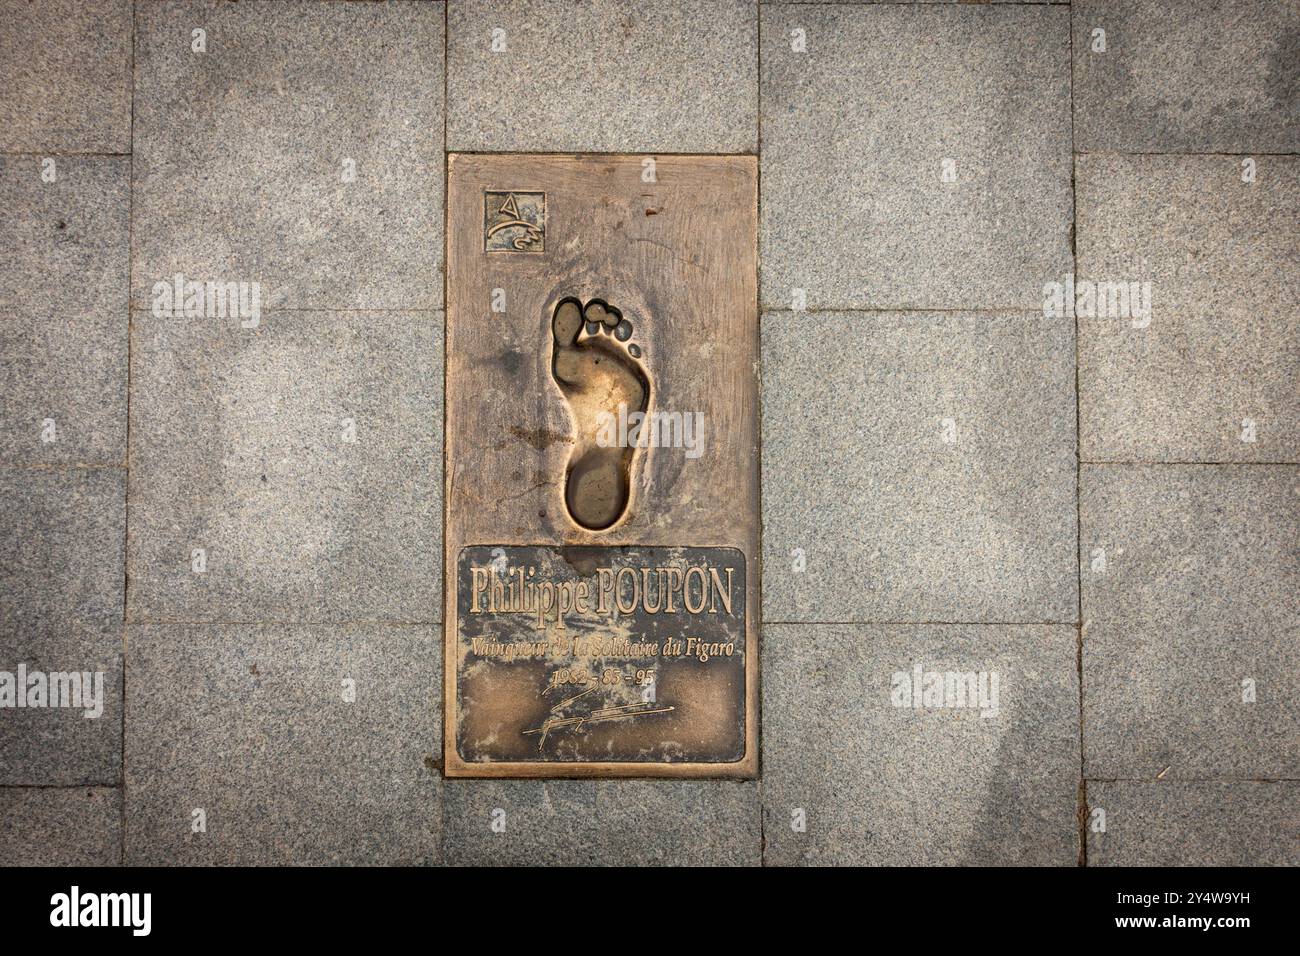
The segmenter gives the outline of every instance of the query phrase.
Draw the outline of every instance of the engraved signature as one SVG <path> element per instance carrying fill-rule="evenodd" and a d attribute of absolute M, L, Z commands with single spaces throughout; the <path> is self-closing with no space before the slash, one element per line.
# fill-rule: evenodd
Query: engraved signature
<path fill-rule="evenodd" d="M 577 716 L 565 716 L 561 713 L 565 707 L 600 688 L 594 687 L 559 702 L 551 708 L 549 717 L 539 727 L 522 730 L 523 735 L 539 734 L 538 750 L 542 749 L 548 734 L 553 730 L 563 728 L 576 729 L 585 724 L 671 712 L 675 710 L 674 706 L 657 706 L 638 703 L 634 704 L 619 705 L 594 710 L 588 714 Z"/>

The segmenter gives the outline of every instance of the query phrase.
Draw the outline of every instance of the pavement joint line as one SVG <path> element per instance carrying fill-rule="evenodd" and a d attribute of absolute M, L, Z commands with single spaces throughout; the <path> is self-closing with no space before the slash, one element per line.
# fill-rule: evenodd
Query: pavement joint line
<path fill-rule="evenodd" d="M 0 151 L 0 158 L 52 158 L 56 159 L 63 158 L 128 158 L 133 154 L 129 151 L 125 152 L 102 152 L 90 151 L 86 152 L 49 150 L 51 151 Z"/>
<path fill-rule="evenodd" d="M 120 790 L 124 787 L 120 782 L 116 783 L 98 782 L 78 783 L 32 784 L 22 783 L 0 783 L 0 790 L 75 790 L 88 788 L 114 790 Z"/>
<path fill-rule="evenodd" d="M 443 240 L 441 277 L 443 308 L 448 309 L 451 303 L 449 283 L 450 215 L 450 153 L 447 147 L 450 104 L 449 61 L 450 3 L 443 3 L 443 138 L 442 159 L 443 165 L 442 192 Z M 442 427 L 440 464 L 441 468 L 439 493 L 442 497 L 439 516 L 438 557 L 440 574 L 446 570 L 442 567 L 445 557 L 450 495 L 447 488 L 448 464 L 446 435 L 448 330 L 448 322 L 444 319 L 442 326 L 442 399 L 441 416 Z M 442 776 L 448 729 L 444 718 L 446 698 L 446 674 L 440 671 L 432 708 L 439 727 L 438 739 L 431 742 L 438 765 L 437 775 Z M 438 811 L 439 821 L 437 843 L 439 864 L 445 865 L 447 857 L 447 801 L 441 798 Z M 440 667 L 445 669 L 445 660 L 442 656 L 446 643 L 445 627 L 439 622 L 432 626 L 439 631 L 434 651 Z M 440 612 L 445 609 L 446 593 L 440 597 L 444 605 L 438 608 Z"/>
<path fill-rule="evenodd" d="M 6 464 L 0 470 L 9 471 L 46 471 L 55 472 L 78 471 L 126 471 L 128 466 L 124 463 L 97 463 L 93 464 L 73 463 L 50 464 L 34 463 L 21 463 L 19 464 Z"/>
<path fill-rule="evenodd" d="M 949 626 L 972 627 L 979 626 L 1002 627 L 1065 627 L 1074 628 L 1080 626 L 1078 621 L 1037 621 L 1023 622 L 1001 621 L 947 621 L 927 620 L 923 621 L 903 620 L 802 621 L 778 620 L 761 620 L 761 625 L 806 626 Z"/>
<path fill-rule="evenodd" d="M 368 313 L 402 315 L 435 315 L 444 313 L 444 308 L 431 308 L 425 307 L 392 309 L 394 308 L 263 308 L 260 313 L 264 317 L 274 314 L 297 313 L 310 314 L 327 313 L 350 314 L 364 314 Z M 131 306 L 130 313 L 152 315 L 151 308 L 140 306 Z M 209 321 L 206 316 L 195 321 Z M 179 320 L 169 318 L 164 321 L 174 322 Z"/>
<path fill-rule="evenodd" d="M 1189 151 L 1133 151 L 1103 150 L 1089 151 L 1076 151 L 1076 156 L 1113 156 L 1194 158 L 1203 157 L 1239 158 L 1243 157 L 1284 158 L 1300 156 L 1300 152 L 1267 152 L 1246 150 L 1238 152 L 1211 151 L 1207 152 Z"/>
<path fill-rule="evenodd" d="M 760 611 L 757 624 L 758 669 L 756 683 L 758 730 L 757 744 L 759 765 L 756 775 L 759 865 L 767 867 L 767 853 L 762 785 L 762 733 L 765 722 L 762 669 L 764 651 L 762 637 L 763 523 L 763 489 L 762 472 L 763 450 L 762 406 L 763 359 L 762 334 L 763 321 L 762 296 L 762 237 L 763 207 L 762 174 L 762 120 L 763 114 L 762 91 L 763 82 L 762 57 L 763 42 L 761 5 L 756 5 L 755 14 L 756 69 L 755 86 L 756 103 L 755 122 L 756 165 L 755 176 L 755 211 L 757 227 L 754 234 L 755 250 L 755 312 L 757 340 L 756 375 L 758 385 L 754 393 L 758 419 L 756 465 L 757 470 L 756 505 L 758 512 L 757 552 L 754 558 L 758 578 L 756 592 Z"/>
<path fill-rule="evenodd" d="M 1211 784 L 1245 783 L 1251 784 L 1300 783 L 1300 777 L 1179 777 L 1171 778 L 1167 777 L 1158 779 L 1154 777 L 1085 777 L 1085 783 L 1145 783 L 1154 785 L 1206 783 Z"/>
<path fill-rule="evenodd" d="M 1300 461 L 1158 461 L 1136 460 L 1081 460 L 1080 465 L 1101 466 L 1194 466 L 1217 467 L 1235 466 L 1270 467 L 1291 467 L 1300 466 Z"/>
<path fill-rule="evenodd" d="M 1081 438 L 1080 323 L 1077 313 L 1074 318 L 1074 383 L 1076 472 L 1075 476 L 1076 532 L 1075 562 L 1077 613 L 1078 623 L 1076 633 L 1076 673 L 1078 696 L 1079 781 L 1077 800 L 1078 835 L 1079 842 L 1078 865 L 1086 868 L 1088 864 L 1087 817 L 1087 783 L 1085 778 L 1084 685 L 1084 661 L 1083 650 L 1084 630 L 1082 561 L 1078 560 L 1083 548 L 1081 502 L 1082 458 Z M 1075 80 L 1074 16 L 1072 8 L 1068 14 L 1069 46 L 1070 169 L 1071 203 L 1070 240 L 1072 273 L 1078 276 L 1078 222 L 1077 159 L 1075 120 L 1076 111 L 1074 98 Z"/>
<path fill-rule="evenodd" d="M 131 21 L 130 69 L 131 85 L 129 123 L 129 139 L 132 151 L 128 164 L 129 179 L 127 192 L 128 212 L 127 229 L 128 233 L 126 277 L 127 295 L 127 325 L 126 390 L 125 413 L 126 418 L 125 441 L 126 477 L 124 485 L 122 628 L 121 637 L 120 762 L 120 784 L 121 788 L 119 832 L 119 865 L 126 866 L 127 816 L 126 777 L 127 685 L 128 666 L 127 615 L 130 587 L 131 441 L 131 395 L 133 326 L 131 300 L 131 286 L 135 259 L 134 236 L 135 210 L 134 144 L 135 91 L 138 84 L 136 46 L 137 37 L 136 20 L 136 0 L 132 0 L 130 13 Z"/>
<path fill-rule="evenodd" d="M 418 628 L 441 627 L 443 622 L 420 622 L 355 619 L 319 621 L 267 619 L 265 620 L 244 620 L 240 621 L 224 620 L 197 621 L 189 620 L 127 620 L 126 627 L 258 627 L 262 626 L 285 627 L 364 627 Z"/>

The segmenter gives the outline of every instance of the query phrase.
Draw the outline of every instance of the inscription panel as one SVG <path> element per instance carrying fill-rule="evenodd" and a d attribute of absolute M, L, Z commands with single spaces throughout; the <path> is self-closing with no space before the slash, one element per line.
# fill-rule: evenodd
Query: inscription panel
<path fill-rule="evenodd" d="M 458 567 L 457 706 L 456 746 L 466 762 L 517 761 L 570 761 L 735 762 L 743 757 L 745 745 L 746 578 L 743 554 L 727 548 L 479 546 L 462 549 Z"/>

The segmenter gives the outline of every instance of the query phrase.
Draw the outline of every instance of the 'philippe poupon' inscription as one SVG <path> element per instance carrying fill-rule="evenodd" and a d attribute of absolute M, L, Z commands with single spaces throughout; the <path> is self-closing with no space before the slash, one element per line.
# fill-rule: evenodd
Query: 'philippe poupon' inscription
<path fill-rule="evenodd" d="M 676 612 L 681 607 L 691 614 L 717 614 L 720 606 L 728 614 L 732 614 L 735 568 L 720 569 L 701 565 L 652 567 L 596 567 L 596 586 L 587 580 L 560 581 L 536 580 L 536 566 L 513 568 L 503 580 L 494 566 L 471 568 L 471 601 L 469 613 L 522 613 L 532 615 L 539 630 L 550 621 L 565 629 L 567 615 L 609 617 Z"/>
<path fill-rule="evenodd" d="M 458 565 L 458 702 L 457 745 L 463 760 L 486 762 L 516 760 L 722 762 L 737 760 L 744 749 L 745 576 L 743 555 L 733 549 L 605 547 L 572 548 L 483 546 L 463 549 Z"/>

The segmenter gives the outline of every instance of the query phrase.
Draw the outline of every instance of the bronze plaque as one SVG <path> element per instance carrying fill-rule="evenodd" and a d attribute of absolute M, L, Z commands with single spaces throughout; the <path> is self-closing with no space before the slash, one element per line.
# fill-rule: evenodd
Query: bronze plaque
<path fill-rule="evenodd" d="M 757 771 L 757 413 L 756 162 L 753 158 L 453 154 L 449 160 L 446 341 L 445 682 L 444 767 L 448 776 L 751 776 Z"/>

